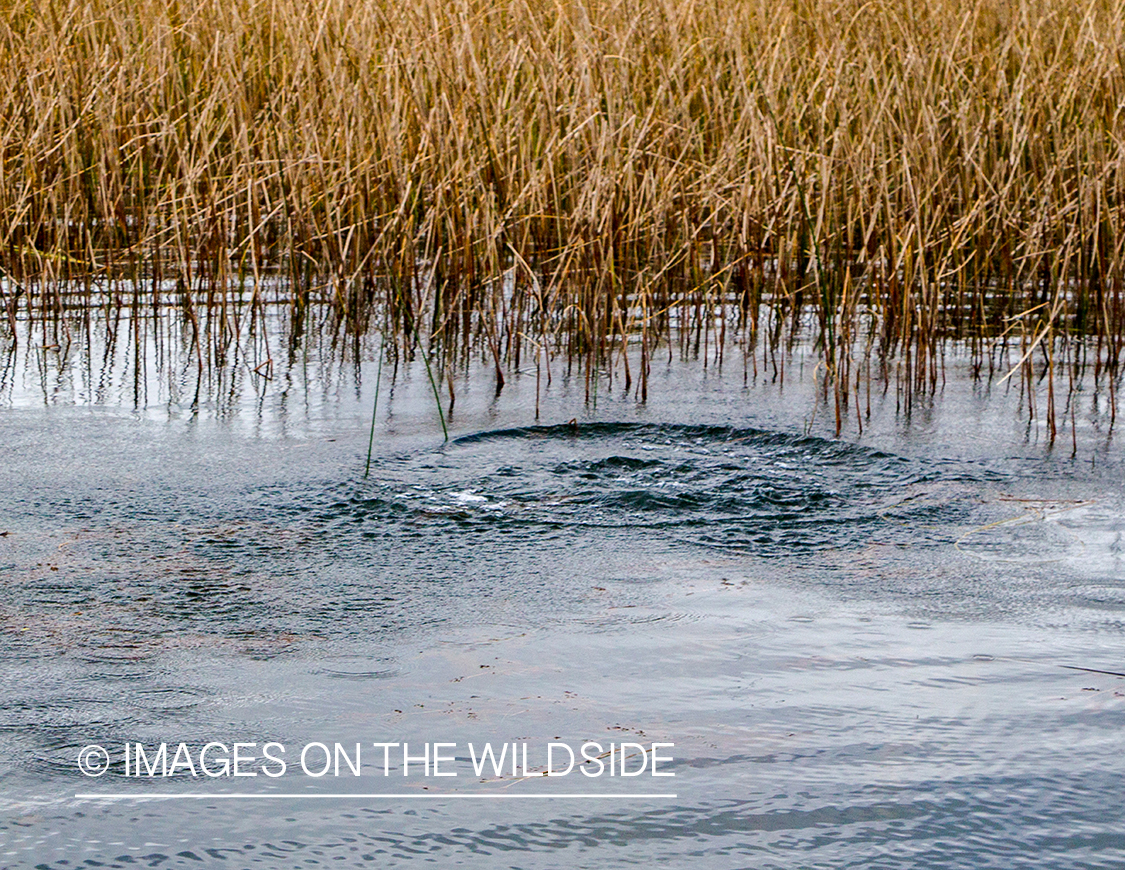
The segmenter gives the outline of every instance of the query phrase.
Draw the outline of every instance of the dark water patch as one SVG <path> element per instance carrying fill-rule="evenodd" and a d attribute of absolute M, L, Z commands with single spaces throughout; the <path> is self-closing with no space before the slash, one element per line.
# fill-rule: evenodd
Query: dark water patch
<path fill-rule="evenodd" d="M 379 522 L 448 522 L 451 528 L 486 534 L 502 531 L 533 536 L 544 529 L 605 529 L 615 534 L 657 530 L 680 542 L 768 556 L 841 544 L 834 526 L 874 523 L 889 491 L 923 481 L 928 470 L 916 463 L 875 450 L 816 438 L 716 426 L 668 426 L 605 423 L 501 430 L 460 438 L 435 457 L 382 460 L 367 488 L 331 509 Z"/>
<path fill-rule="evenodd" d="M 0 592 L 7 624 L 98 655 L 141 653 L 163 632 L 267 639 L 275 634 L 385 636 L 438 624 L 475 606 L 493 611 L 497 601 L 531 621 L 559 624 L 558 614 L 586 606 L 587 591 L 609 573 L 617 585 L 647 581 L 647 571 L 620 571 L 612 555 L 641 549 L 662 560 L 746 557 L 819 572 L 817 580 L 864 588 L 863 572 L 877 573 L 887 589 L 914 594 L 912 567 L 925 551 L 978 559 L 1045 559 L 1069 539 L 1062 528 L 996 523 L 995 518 L 1010 506 L 989 504 L 985 489 L 1004 475 L 990 464 L 912 459 L 844 442 L 750 428 L 630 423 L 592 423 L 491 430 L 460 438 L 445 446 L 377 456 L 368 480 L 297 468 L 275 481 L 181 479 L 171 488 L 159 478 L 113 491 L 101 486 L 60 499 L 39 500 L 32 512 L 51 511 L 53 531 L 39 540 L 52 553 L 49 565 L 33 542 L 16 545 L 18 583 Z M 107 637 L 108 629 L 140 629 L 141 641 Z M 929 593 L 943 594 L 927 571 Z"/>

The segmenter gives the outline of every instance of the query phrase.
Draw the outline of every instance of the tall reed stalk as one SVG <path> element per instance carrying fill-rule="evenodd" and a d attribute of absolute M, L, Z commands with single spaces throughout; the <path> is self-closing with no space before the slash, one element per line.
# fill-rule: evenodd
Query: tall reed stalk
<path fill-rule="evenodd" d="M 1054 373 L 1071 338 L 1092 337 L 1097 373 L 1116 377 L 1125 340 L 1125 0 L 434 0 L 196 0 L 10 0 L 0 19 L 0 294 L 6 317 L 54 317 L 65 331 L 69 314 L 178 305 L 196 340 L 201 366 L 246 339 L 265 304 L 288 305 L 298 334 L 314 305 L 349 335 L 380 326 L 394 355 L 436 347 L 445 366 L 480 352 L 502 373 L 542 350 L 592 374 L 620 371 L 642 396 L 657 348 L 718 361 L 731 342 L 753 350 L 762 324 L 815 320 L 840 418 L 871 369 L 900 371 L 908 392 L 937 386 L 944 339 L 968 340 L 981 354 L 1018 324 Z M 642 365 L 630 371 L 627 343 L 640 344 Z"/>

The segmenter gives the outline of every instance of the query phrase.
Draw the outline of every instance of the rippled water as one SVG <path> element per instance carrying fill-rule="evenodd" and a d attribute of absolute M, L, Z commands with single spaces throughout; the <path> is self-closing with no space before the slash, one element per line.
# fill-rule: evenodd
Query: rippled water
<path fill-rule="evenodd" d="M 816 424 L 814 387 L 751 388 L 691 369 L 667 374 L 672 389 L 646 407 L 606 395 L 595 408 L 557 384 L 537 426 L 525 388 L 512 384 L 501 402 L 464 393 L 449 444 L 442 443 L 419 373 L 406 373 L 380 414 L 371 476 L 362 477 L 370 393 L 336 385 L 211 418 L 162 409 L 12 400 L 0 419 L 6 460 L 0 472 L 0 687 L 0 867 L 193 867 L 402 866 L 545 867 L 894 868 L 1123 867 L 1125 856 L 1120 810 L 1125 679 L 1123 646 L 1125 492 L 1113 442 L 1087 430 L 1077 459 L 1049 452 L 999 398 L 952 394 L 908 425 L 887 409 L 862 437 L 830 438 Z M 670 780 L 352 778 L 142 781 L 112 772 L 89 780 L 76 767 L 83 745 L 206 741 L 395 742 L 499 742 L 672 741 Z M 349 799 L 373 792 L 505 796 L 598 793 L 588 800 Z M 79 793 L 152 794 L 190 792 L 190 800 L 81 800 Z M 217 792 L 305 794 L 286 800 L 216 800 Z"/>

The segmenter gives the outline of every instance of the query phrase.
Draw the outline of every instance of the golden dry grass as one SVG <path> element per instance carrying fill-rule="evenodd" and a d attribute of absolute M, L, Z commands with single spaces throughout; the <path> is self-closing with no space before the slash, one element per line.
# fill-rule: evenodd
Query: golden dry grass
<path fill-rule="evenodd" d="M 773 325 L 814 313 L 828 369 L 846 401 L 858 357 L 905 360 L 915 386 L 937 382 L 941 340 L 1010 335 L 1054 369 L 1056 348 L 1074 335 L 1096 336 L 1098 365 L 1116 366 L 1125 332 L 1122 285 L 1125 238 L 1125 2 L 1121 0 L 495 0 L 203 0 L 11 0 L 0 17 L 0 268 L 8 316 L 68 306 L 177 303 L 197 329 L 204 308 L 220 332 L 280 290 L 299 316 L 311 301 L 327 301 L 341 326 L 358 334 L 376 325 L 405 349 L 419 340 L 448 354 L 482 348 L 500 367 L 542 352 L 603 366 L 628 366 L 624 336 L 641 344 L 640 386 L 656 346 L 675 339 L 688 352 L 754 342 L 765 305 Z"/>

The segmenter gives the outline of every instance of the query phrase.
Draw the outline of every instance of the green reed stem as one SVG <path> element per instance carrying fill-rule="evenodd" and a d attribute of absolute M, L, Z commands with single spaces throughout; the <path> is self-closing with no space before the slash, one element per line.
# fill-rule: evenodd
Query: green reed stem
<path fill-rule="evenodd" d="M 375 392 L 369 437 L 369 441 L 364 474 L 364 480 L 368 477 L 370 469 L 373 447 L 373 443 L 376 421 L 376 414 L 378 403 L 379 392 L 381 381 L 381 374 L 384 355 L 385 343 L 385 337 L 381 337 L 379 357 L 376 380 Z"/>
<path fill-rule="evenodd" d="M 449 442 L 449 435 L 441 404 L 441 400 L 438 388 L 432 371 L 427 353 L 423 352 L 422 355 L 429 381 L 432 388 L 444 436 L 444 441 Z M 417 322 L 415 322 L 415 341 L 418 345 L 420 350 L 420 341 L 417 326 Z"/>

